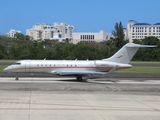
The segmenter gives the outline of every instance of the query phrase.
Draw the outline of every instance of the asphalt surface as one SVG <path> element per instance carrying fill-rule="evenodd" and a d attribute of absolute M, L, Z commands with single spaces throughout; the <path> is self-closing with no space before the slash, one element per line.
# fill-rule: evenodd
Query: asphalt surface
<path fill-rule="evenodd" d="M 46 78 L 40 77 L 42 78 L 37 77 L 33 78 L 28 78 L 24 77 L 26 78 L 20 78 L 19 81 L 15 81 L 14 79 L 10 78 L 0 78 L 0 91 L 44 91 L 48 91 L 53 92 L 51 91 L 58 92 L 62 91 L 67 92 L 67 91 L 74 92 L 82 92 L 88 93 L 92 92 L 99 93 L 105 93 L 107 94 L 111 92 L 111 93 L 118 94 L 127 94 L 132 95 L 130 94 L 143 95 L 160 95 L 160 80 L 146 80 L 144 77 L 144 80 L 134 79 L 130 80 L 126 79 L 127 80 L 119 79 L 109 79 L 115 81 L 109 81 L 103 78 L 99 79 L 90 79 L 80 82 L 75 80 L 77 79 L 73 78 L 50 78 Z"/>
<path fill-rule="evenodd" d="M 144 77 L 144 80 L 139 80 L 135 78 L 131 80 L 122 80 L 118 78 L 114 78 L 115 82 L 107 81 L 104 79 L 100 79 L 88 80 L 81 82 L 76 81 L 74 78 L 68 78 L 32 77 L 22 77 L 19 81 L 15 81 L 12 77 L 0 77 L 0 120 L 63 120 L 112 120 L 160 120 L 160 80 L 146 80 Z"/>
<path fill-rule="evenodd" d="M 103 78 L 110 79 L 114 78 L 125 79 L 149 79 L 160 80 L 160 74 L 146 74 L 130 73 L 113 73 L 105 75 L 101 76 L 103 75 L 99 76 L 95 76 L 98 78 Z M 54 77 L 58 78 L 61 78 L 62 76 L 53 75 L 49 74 L 39 73 L 18 73 L 18 75 L 20 78 L 23 77 L 32 77 L 32 78 L 37 77 L 52 78 L 56 78 Z M 9 73 L 1 72 L 0 75 L 0 77 L 13 77 L 14 79 L 15 75 L 14 73 Z M 70 76 L 64 76 L 64 78 L 70 78 Z M 86 78 L 84 77 L 84 79 L 88 79 Z M 74 75 L 73 78 L 75 78 Z"/>

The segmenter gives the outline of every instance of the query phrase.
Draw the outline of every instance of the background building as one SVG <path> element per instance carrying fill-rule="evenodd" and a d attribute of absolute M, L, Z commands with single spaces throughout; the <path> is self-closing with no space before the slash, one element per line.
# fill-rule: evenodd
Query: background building
<path fill-rule="evenodd" d="M 129 39 L 130 42 L 133 42 L 134 39 L 142 39 L 149 36 L 153 36 L 159 38 L 160 40 L 160 23 L 153 24 L 145 23 L 139 23 L 134 20 L 129 20 L 131 21 L 128 21 L 127 25 L 127 29 L 124 29 L 125 38 L 128 39 Z"/>
<path fill-rule="evenodd" d="M 105 41 L 110 39 L 111 35 L 110 34 L 105 32 L 106 31 L 100 31 L 99 33 L 89 32 L 85 33 L 87 32 L 77 32 L 73 33 L 72 37 L 73 36 L 72 40 L 73 38 L 73 43 L 76 44 L 79 42 L 83 41 L 92 42 L 100 42 Z"/>
<path fill-rule="evenodd" d="M 8 37 L 14 38 L 15 34 L 17 33 L 21 33 L 21 31 L 17 31 L 17 30 L 12 29 L 10 30 L 6 33 L 7 38 Z"/>
<path fill-rule="evenodd" d="M 72 38 L 72 34 L 74 31 L 74 26 L 65 24 L 66 23 L 54 23 L 53 25 L 43 24 L 38 24 L 34 25 L 31 29 L 27 29 L 26 31 L 26 35 L 28 35 L 33 38 L 33 40 L 43 39 L 42 40 L 48 39 L 52 40 L 56 39 L 57 40 L 70 39 Z"/>

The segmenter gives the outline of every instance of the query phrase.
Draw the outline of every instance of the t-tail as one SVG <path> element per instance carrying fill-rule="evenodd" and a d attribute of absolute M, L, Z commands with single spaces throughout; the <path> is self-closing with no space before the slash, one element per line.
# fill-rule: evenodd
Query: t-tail
<path fill-rule="evenodd" d="M 128 64 L 135 54 L 140 47 L 157 47 L 154 45 L 145 45 L 130 43 L 128 43 L 125 45 L 117 52 L 111 57 L 106 59 L 102 59 L 102 60 L 115 62 L 118 63 Z"/>

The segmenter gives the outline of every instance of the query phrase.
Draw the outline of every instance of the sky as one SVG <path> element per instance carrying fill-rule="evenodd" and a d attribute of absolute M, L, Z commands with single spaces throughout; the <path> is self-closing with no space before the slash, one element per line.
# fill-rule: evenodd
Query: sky
<path fill-rule="evenodd" d="M 19 30 L 24 34 L 26 34 L 26 29 L 32 28 L 34 24 L 39 23 L 43 23 L 52 24 L 55 22 L 63 22 L 74 26 L 76 32 L 99 32 L 100 30 L 104 30 L 108 33 L 111 33 L 114 28 L 116 22 L 121 22 L 126 29 L 127 23 L 130 20 L 135 20 L 138 22 L 154 24 L 160 22 L 160 0 L 1 0 L 0 5 L 0 35 L 4 35 L 11 29 Z"/>

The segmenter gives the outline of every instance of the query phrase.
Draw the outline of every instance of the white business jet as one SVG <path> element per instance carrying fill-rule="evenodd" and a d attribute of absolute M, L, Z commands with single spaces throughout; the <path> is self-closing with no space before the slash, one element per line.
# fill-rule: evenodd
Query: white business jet
<path fill-rule="evenodd" d="M 16 74 L 16 76 L 15 80 L 18 80 L 18 73 L 45 73 L 58 75 L 65 76 L 74 76 L 76 77 L 78 81 L 82 81 L 84 76 L 91 76 L 102 75 L 114 72 L 116 70 L 120 69 L 124 69 L 132 67 L 132 65 L 128 64 L 132 58 L 135 54 L 137 50 L 141 47 L 157 47 L 154 45 L 143 45 L 131 43 L 128 43 L 122 47 L 119 51 L 115 53 L 112 57 L 100 60 L 56 60 L 21 60 L 5 68 L 4 71 L 8 72 L 12 72 Z"/>

